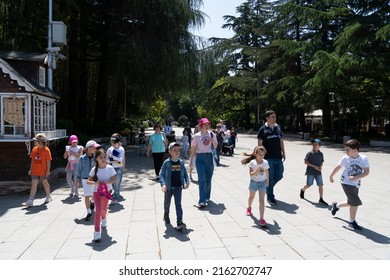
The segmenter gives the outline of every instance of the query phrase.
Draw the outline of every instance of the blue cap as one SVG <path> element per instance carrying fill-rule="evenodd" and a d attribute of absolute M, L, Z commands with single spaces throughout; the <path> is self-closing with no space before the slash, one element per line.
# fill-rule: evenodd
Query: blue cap
<path fill-rule="evenodd" d="M 311 143 L 315 143 L 314 142 L 319 144 L 320 146 L 321 144 L 321 140 L 319 139 L 313 139 L 312 138 Z"/>

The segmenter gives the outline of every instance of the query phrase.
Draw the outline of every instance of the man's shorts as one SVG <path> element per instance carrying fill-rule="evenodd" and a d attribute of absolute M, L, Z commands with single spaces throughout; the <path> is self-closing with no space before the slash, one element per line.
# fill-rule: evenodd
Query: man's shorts
<path fill-rule="evenodd" d="M 347 197 L 347 203 L 351 206 L 359 206 L 363 204 L 358 195 L 359 191 L 360 190 L 356 187 L 351 185 L 341 184 L 345 193 Z"/>
<path fill-rule="evenodd" d="M 37 181 L 41 182 L 45 180 L 47 180 L 47 177 L 45 176 L 37 176 L 31 175 L 31 179 L 34 180 L 39 180 Z"/>
<path fill-rule="evenodd" d="M 308 186 L 312 186 L 314 182 L 315 179 L 317 186 L 323 186 L 323 181 L 321 173 L 320 175 L 312 175 L 308 174 L 307 176 L 306 185 Z"/>
<path fill-rule="evenodd" d="M 266 190 L 266 186 L 265 182 L 267 181 L 261 181 L 257 182 L 253 180 L 250 180 L 249 188 L 250 192 L 254 192 L 259 191 L 265 192 Z"/>

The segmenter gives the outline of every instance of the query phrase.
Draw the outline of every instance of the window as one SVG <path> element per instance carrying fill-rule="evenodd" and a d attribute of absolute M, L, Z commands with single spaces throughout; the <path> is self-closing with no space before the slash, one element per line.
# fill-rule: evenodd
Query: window
<path fill-rule="evenodd" d="M 16 96 L 10 97 L 12 96 L 1 96 L 1 115 L 2 119 L 1 124 L 1 134 L 6 135 L 17 135 L 24 136 L 26 133 L 26 125 L 27 121 L 26 110 L 26 97 Z"/>
<path fill-rule="evenodd" d="M 33 108 L 34 124 L 34 131 L 36 132 L 41 131 L 45 131 L 54 130 L 55 128 L 55 102 L 51 100 L 39 98 L 36 95 L 33 100 L 33 104 L 34 104 Z"/>

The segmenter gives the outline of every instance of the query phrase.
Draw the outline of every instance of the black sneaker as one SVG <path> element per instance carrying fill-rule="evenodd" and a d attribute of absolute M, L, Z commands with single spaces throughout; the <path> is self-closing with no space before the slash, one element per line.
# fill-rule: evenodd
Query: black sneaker
<path fill-rule="evenodd" d="M 168 215 L 164 215 L 163 221 L 164 219 L 165 224 L 170 224 L 170 219 Z"/>
<path fill-rule="evenodd" d="M 320 204 L 325 206 L 329 206 L 329 204 L 322 199 L 324 198 L 320 198 L 319 201 Z"/>
<path fill-rule="evenodd" d="M 267 199 L 268 203 L 271 205 L 277 205 L 277 201 L 273 198 L 271 199 Z"/>
<path fill-rule="evenodd" d="M 182 230 L 186 228 L 186 224 L 181 221 L 179 221 L 178 220 L 176 229 L 178 230 Z"/>
<path fill-rule="evenodd" d="M 85 218 L 85 221 L 90 221 L 91 217 L 92 217 L 92 213 L 88 213 Z"/>
<path fill-rule="evenodd" d="M 358 225 L 356 221 L 352 221 L 354 222 L 349 222 L 349 226 L 354 229 L 357 230 L 362 230 L 362 228 Z"/>
<path fill-rule="evenodd" d="M 333 216 L 334 216 L 339 209 L 337 206 L 337 202 L 333 202 L 332 205 L 331 212 Z"/>
<path fill-rule="evenodd" d="M 94 211 L 95 206 L 93 202 L 92 203 L 91 201 L 90 206 L 91 211 Z"/>
<path fill-rule="evenodd" d="M 303 199 L 304 199 L 304 190 L 302 189 L 300 189 L 300 198 Z"/>

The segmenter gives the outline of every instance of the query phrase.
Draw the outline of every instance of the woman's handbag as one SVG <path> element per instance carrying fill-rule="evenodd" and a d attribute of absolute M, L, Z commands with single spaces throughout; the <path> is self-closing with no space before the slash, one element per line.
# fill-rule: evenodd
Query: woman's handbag
<path fill-rule="evenodd" d="M 107 184 L 105 183 L 100 183 L 98 186 L 97 192 L 100 196 L 105 197 L 110 200 L 111 198 L 112 200 L 112 196 L 108 189 Z"/>

